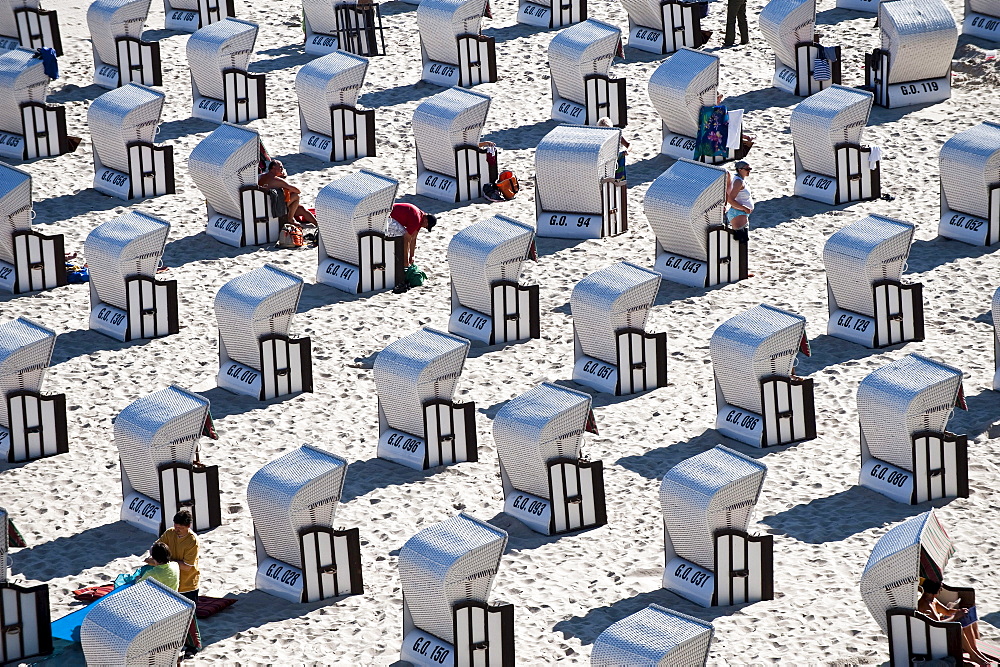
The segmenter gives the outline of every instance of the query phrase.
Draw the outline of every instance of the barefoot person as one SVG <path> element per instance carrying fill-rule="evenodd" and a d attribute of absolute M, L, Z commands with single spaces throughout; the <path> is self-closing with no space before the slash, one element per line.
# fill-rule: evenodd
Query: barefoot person
<path fill-rule="evenodd" d="M 168 528 L 158 540 L 168 546 L 174 563 L 179 567 L 179 578 L 177 591 L 197 605 L 200 580 L 199 557 L 199 545 L 197 536 L 191 529 L 193 517 L 189 509 L 182 509 L 173 516 L 173 527 Z M 186 650 L 189 654 L 201 650 L 202 646 L 199 626 L 195 615 L 192 621 L 185 644 Z"/>
<path fill-rule="evenodd" d="M 748 241 L 749 217 L 755 207 L 752 193 L 745 180 L 750 174 L 752 170 L 747 162 L 742 160 L 735 163 L 736 176 L 727 176 L 727 188 L 726 201 L 730 208 L 726 211 L 726 218 L 732 230 L 744 230 L 737 234 L 736 238 Z"/>
<path fill-rule="evenodd" d="M 403 236 L 404 242 L 404 266 L 409 266 L 414 264 L 417 236 L 421 229 L 432 230 L 437 222 L 436 216 L 426 213 L 413 204 L 405 203 L 397 203 L 392 206 L 386 234 L 391 237 Z"/>
<path fill-rule="evenodd" d="M 300 202 L 301 190 L 286 181 L 287 173 L 279 160 L 271 160 L 268 164 L 265 172 L 258 177 L 258 185 L 263 188 L 270 189 L 279 189 L 283 191 L 288 212 L 287 219 L 282 221 L 301 227 L 300 220 L 310 225 L 317 225 L 316 219 Z"/>
<path fill-rule="evenodd" d="M 949 608 L 939 602 L 936 597 L 942 587 L 940 582 L 925 580 L 922 589 L 922 593 L 917 604 L 917 610 L 934 620 L 945 621 L 958 621 L 962 627 L 962 648 L 970 656 L 971 664 L 980 665 L 988 665 L 992 664 L 989 659 L 979 651 L 976 638 L 975 625 L 978 620 L 975 607 L 965 608 Z"/>

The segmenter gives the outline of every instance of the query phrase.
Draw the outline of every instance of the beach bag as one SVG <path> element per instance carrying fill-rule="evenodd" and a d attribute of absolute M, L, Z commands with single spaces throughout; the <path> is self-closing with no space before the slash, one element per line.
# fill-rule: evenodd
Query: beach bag
<path fill-rule="evenodd" d="M 516 175 L 511 171 L 504 171 L 499 174 L 498 179 L 495 185 L 505 200 L 510 200 L 514 198 L 519 191 L 519 185 Z"/>
<path fill-rule="evenodd" d="M 406 267 L 404 274 L 404 280 L 409 287 L 416 287 L 421 286 L 427 281 L 427 276 L 425 272 L 416 265 L 414 264 Z"/>
<path fill-rule="evenodd" d="M 297 248 L 302 247 L 305 243 L 304 237 L 300 228 L 295 225 L 289 224 L 284 224 L 281 228 L 277 243 L 278 247 L 291 248 Z"/>

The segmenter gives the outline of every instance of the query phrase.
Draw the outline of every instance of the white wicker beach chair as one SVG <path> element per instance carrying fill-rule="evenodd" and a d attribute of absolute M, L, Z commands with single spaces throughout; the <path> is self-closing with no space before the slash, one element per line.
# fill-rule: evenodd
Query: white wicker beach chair
<path fill-rule="evenodd" d="M 725 606 L 773 599 L 773 539 L 771 535 L 752 536 L 747 532 L 751 515 L 759 497 L 768 468 L 763 463 L 719 445 L 714 448 L 680 462 L 665 474 L 660 489 L 660 502 L 664 520 L 665 560 L 663 587 L 702 606 Z"/>
<path fill-rule="evenodd" d="M 954 135 L 942 146 L 939 159 L 941 186 L 941 217 L 938 229 L 938 235 L 976 245 L 990 245 L 1000 242 L 1000 123 L 986 121 Z"/>
<path fill-rule="evenodd" d="M 195 603 L 153 579 L 146 579 L 105 596 L 93 604 L 83 621 L 80 631 L 80 639 L 87 664 L 119 667 L 142 665 L 152 667 L 175 667 L 195 612 Z"/>
<path fill-rule="evenodd" d="M 758 447 L 767 447 L 811 440 L 816 437 L 813 379 L 797 377 L 793 372 L 798 351 L 810 354 L 805 332 L 805 318 L 790 312 L 761 304 L 731 318 L 715 329 L 710 341 L 710 353 L 714 370 L 717 410 L 716 429 L 728 437 Z"/>
<path fill-rule="evenodd" d="M 5 664 L 17 664 L 23 659 L 50 654 L 53 648 L 47 585 L 22 586 L 8 581 L 10 562 L 8 532 L 11 528 L 8 513 L 0 506 L 0 629 L 0 637 L 0 659 Z"/>
<path fill-rule="evenodd" d="M 463 512 L 448 520 L 424 528 L 405 543 L 399 552 L 399 570 L 403 593 L 403 642 L 401 658 L 417 667 L 434 667 L 443 664 L 514 667 L 514 608 L 512 604 L 488 605 L 487 600 L 507 542 L 506 532 Z"/>
<path fill-rule="evenodd" d="M 715 627 L 711 623 L 652 604 L 646 608 L 614 623 L 602 632 L 594 642 L 590 665 L 594 667 L 671 667 L 678 666 L 693 667 L 706 664 Z"/>
<path fill-rule="evenodd" d="M 121 519 L 141 530 L 158 536 L 171 525 L 172 517 L 183 507 L 193 514 L 192 530 L 205 531 L 222 524 L 218 466 L 206 466 L 199 460 L 200 440 L 211 420 L 209 401 L 202 396 L 174 385 L 140 398 L 120 412 L 114 422 L 114 436 L 120 459 L 123 495 Z"/>
<path fill-rule="evenodd" d="M 26 461 L 68 452 L 65 394 L 41 395 L 41 386 L 55 346 L 56 333 L 22 317 L 0 324 L 0 412 L 0 454 L 10 462 Z"/>
<path fill-rule="evenodd" d="M 791 113 L 790 120 L 796 174 L 795 195 L 833 205 L 851 202 L 877 199 L 881 196 L 880 181 L 880 160 L 872 158 L 872 147 L 861 144 L 863 131 L 867 123 L 873 100 L 871 92 L 834 85 L 800 102 Z"/>
<path fill-rule="evenodd" d="M 164 93 L 136 84 L 127 84 L 100 96 L 89 105 L 87 115 L 93 146 L 95 169 L 94 188 L 103 193 L 126 200 L 160 196 L 175 193 L 174 178 L 173 147 L 154 145 L 165 97 Z"/>
<path fill-rule="evenodd" d="M 319 192 L 316 199 L 316 211 L 319 233 L 317 281 L 352 294 L 391 289 L 404 280 L 404 266 L 403 237 L 386 237 L 386 227 L 398 187 L 398 181 L 369 170 L 361 170 L 332 181 Z"/>
<path fill-rule="evenodd" d="M 704 44 L 704 36 L 701 27 L 701 16 L 697 4 L 675 0 L 620 0 L 629 18 L 629 30 L 628 47 L 657 54 L 665 54 L 674 52 L 684 47 L 698 48 Z"/>
<path fill-rule="evenodd" d="M 59 56 L 63 55 L 59 28 L 55 10 L 42 10 L 39 0 L 0 0 L 0 51 L 15 49 L 19 47 L 29 50 L 45 47 L 54 49 Z"/>
<path fill-rule="evenodd" d="M 893 108 L 941 102 L 951 97 L 951 65 L 958 40 L 958 27 L 949 9 L 942 0 L 894 0 L 880 3 L 878 7 L 878 22 L 880 30 L 880 47 L 865 55 L 866 87 L 874 92 L 876 105 Z"/>
<path fill-rule="evenodd" d="M 857 395 L 858 411 L 861 429 L 861 466 L 860 484 L 898 502 L 915 504 L 940 498 L 969 497 L 967 437 L 947 432 L 946 426 L 954 408 L 967 409 L 962 388 L 962 371 L 918 355 L 911 354 L 888 364 L 868 375 L 859 385 Z"/>
<path fill-rule="evenodd" d="M 302 0 L 303 26 L 305 34 L 305 53 L 316 55 L 325 55 L 339 51 L 367 57 L 385 55 L 385 40 L 379 3 L 359 3 L 355 0 Z"/>
<path fill-rule="evenodd" d="M 375 110 L 358 108 L 357 102 L 368 66 L 368 59 L 340 51 L 336 51 L 311 61 L 299 69 L 294 80 L 298 99 L 301 137 L 299 151 L 322 160 L 336 162 L 374 156 L 376 152 L 375 135 Z"/>
<path fill-rule="evenodd" d="M 590 395 L 544 381 L 505 404 L 498 412 L 493 423 L 493 433 L 500 463 L 505 502 L 503 511 L 537 532 L 549 535 L 565 533 L 607 524 L 602 461 L 589 461 L 580 455 L 584 430 L 596 433 Z"/>
<path fill-rule="evenodd" d="M 334 529 L 334 520 L 348 467 L 345 460 L 309 445 L 304 445 L 267 464 L 254 474 L 247 487 L 247 500 L 254 524 L 257 558 L 256 589 L 293 602 L 311 602 L 363 592 L 359 529 Z"/>
<path fill-rule="evenodd" d="M 904 342 L 924 340 L 922 283 L 904 284 L 901 279 L 915 229 L 913 224 L 881 216 L 871 215 L 846 226 L 831 236 L 824 246 L 823 259 L 827 275 L 829 310 L 828 334 L 870 347 L 884 347 Z"/>
<path fill-rule="evenodd" d="M 775 54 L 775 72 L 771 85 L 786 92 L 801 96 L 807 96 L 828 88 L 832 84 L 841 84 L 840 46 L 832 47 L 838 58 L 830 62 L 830 77 L 818 81 L 814 75 L 814 65 L 820 53 L 815 37 L 816 0 L 771 0 L 760 10 L 759 23 L 762 32 Z M 852 0 L 871 3 L 873 0 Z"/>
<path fill-rule="evenodd" d="M 258 25 L 251 22 L 232 18 L 226 18 L 199 29 L 188 39 L 186 50 L 192 81 L 193 99 L 192 116 L 214 122 L 240 123 L 266 117 L 266 95 L 265 74 L 251 74 L 247 71 L 258 32 Z"/>
<path fill-rule="evenodd" d="M 379 457 L 419 470 L 461 462 L 478 460 L 475 403 L 454 403 L 454 394 L 470 345 L 467 339 L 426 327 L 395 341 L 379 352 L 374 363 L 374 377 L 379 400 L 379 440 L 377 452 Z"/>
<path fill-rule="evenodd" d="M 31 219 L 35 216 L 32 207 L 31 176 L 25 171 L 0 163 L 0 289 L 16 294 L 52 288 L 66 284 L 66 274 L 63 235 L 46 235 L 32 230 Z"/>
<path fill-rule="evenodd" d="M 235 17 L 234 0 L 163 0 L 165 17 L 165 29 L 191 33 L 201 28 L 229 17 Z"/>
<path fill-rule="evenodd" d="M 264 266 L 236 277 L 221 287 L 215 298 L 215 311 L 219 326 L 220 356 L 219 386 L 230 391 L 264 400 L 299 392 L 312 392 L 311 342 L 309 338 L 290 339 L 289 329 L 300 298 L 303 282 L 300 277 L 270 264 Z"/>
<path fill-rule="evenodd" d="M 1000 0 L 966 0 L 962 33 L 968 35 L 1000 43 Z"/>
<path fill-rule="evenodd" d="M 483 36 L 481 32 L 481 22 L 487 6 L 487 0 L 422 0 L 415 13 L 420 36 L 423 67 L 421 80 L 431 83 L 448 87 L 456 86 L 469 87 L 483 83 L 497 82 L 495 38 Z"/>
<path fill-rule="evenodd" d="M 617 235 L 627 231 L 627 186 L 625 180 L 615 178 L 622 131 L 616 128 L 561 125 L 550 131 L 537 146 L 535 153 L 535 202 L 537 235 L 541 237 L 574 238 L 598 238 Z"/>
<path fill-rule="evenodd" d="M 662 277 L 673 282 L 696 287 L 706 287 L 737 282 L 748 277 L 748 242 L 725 224 L 727 175 L 724 168 L 681 159 L 653 181 L 644 198 L 644 214 L 656 237 L 656 257 L 654 268 Z"/>
<path fill-rule="evenodd" d="M 646 317 L 659 289 L 660 277 L 657 273 L 627 262 L 618 262 L 586 276 L 574 286 L 570 300 L 574 331 L 574 381 L 600 391 L 617 395 L 626 395 L 662 387 L 667 384 L 667 334 L 645 332 Z"/>
<path fill-rule="evenodd" d="M 888 636 L 890 653 L 889 667 L 908 667 L 912 664 L 951 657 L 959 664 L 963 664 L 962 627 L 958 621 L 943 622 L 931 619 L 915 610 L 921 593 L 917 589 L 923 579 L 941 583 L 947 562 L 955 552 L 953 543 L 933 510 L 915 516 L 892 528 L 880 538 L 873 549 L 860 580 L 861 595 L 873 618 Z M 975 605 L 975 592 L 973 588 L 953 587 L 943 584 L 937 600 L 946 605 L 954 603 L 966 608 Z"/>
<path fill-rule="evenodd" d="M 491 344 L 511 343 L 540 337 L 539 285 L 521 285 L 518 281 L 523 261 L 534 258 L 534 228 L 504 216 L 496 215 L 466 227 L 454 235 L 448 246 L 448 261 L 451 278 L 451 313 L 448 330 L 452 333 Z"/>
<path fill-rule="evenodd" d="M 449 202 L 463 202 L 483 197 L 482 187 L 497 180 L 497 167 L 488 163 L 486 149 L 478 146 L 492 99 L 487 95 L 455 87 L 424 99 L 414 110 L 412 123 L 417 163 L 417 194 Z"/>
<path fill-rule="evenodd" d="M 568 26 L 587 19 L 587 0 L 518 0 L 517 22 L 544 28 L 558 28 Z"/>
<path fill-rule="evenodd" d="M 227 124 L 223 124 L 200 141 L 191 152 L 188 161 L 190 175 L 206 199 L 208 220 L 207 235 L 231 246 L 261 245 L 277 242 L 280 226 L 278 217 L 273 213 L 268 191 L 258 186 L 260 170 L 261 146 L 259 135 L 256 130 Z"/>
<path fill-rule="evenodd" d="M 626 83 L 624 78 L 610 79 L 610 65 L 622 47 L 621 32 L 617 27 L 592 19 L 583 22 L 558 32 L 549 43 L 548 54 L 553 102 L 551 117 L 562 122 L 595 126 L 602 117 L 609 117 L 615 127 L 626 127 L 627 121 Z"/>
<path fill-rule="evenodd" d="M 45 73 L 42 61 L 34 56 L 34 52 L 22 49 L 15 49 L 0 54 L 0 156 L 17 159 L 28 159 L 57 156 L 72 150 L 67 133 L 65 109 L 62 105 L 46 104 L 49 80 Z"/>
<path fill-rule="evenodd" d="M 102 87 L 112 89 L 131 82 L 148 86 L 162 86 L 162 79 L 159 43 L 141 40 L 151 0 L 93 0 L 87 11 L 87 19 L 93 49 L 95 69 L 94 83 Z"/>
<path fill-rule="evenodd" d="M 87 237 L 84 252 L 89 261 L 91 309 L 89 322 L 90 328 L 121 341 L 161 337 L 179 332 L 176 280 L 157 282 L 155 275 L 170 229 L 170 224 L 162 219 L 137 211 L 130 211 L 95 228 Z"/>

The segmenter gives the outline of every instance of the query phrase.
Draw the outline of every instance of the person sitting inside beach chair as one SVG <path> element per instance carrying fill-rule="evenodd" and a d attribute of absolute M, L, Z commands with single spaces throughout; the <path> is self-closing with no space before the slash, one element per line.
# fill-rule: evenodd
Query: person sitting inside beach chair
<path fill-rule="evenodd" d="M 32 190 L 32 177 L 28 172 L 0 163 L 0 218 L 4 223 L 0 228 L 0 289 L 15 294 L 19 294 L 61 286 L 67 283 L 63 235 L 45 235 L 33 229 Z"/>
<path fill-rule="evenodd" d="M 976 245 L 987 246 L 1000 242 L 1000 123 L 987 121 L 956 134 L 946 141 L 940 150 L 939 167 L 941 186 L 941 216 L 937 231 L 940 236 Z"/>
<path fill-rule="evenodd" d="M 652 666 L 659 667 L 696 667 L 706 665 L 714 632 L 714 626 L 710 623 L 666 608 L 652 603 L 646 608 L 616 622 L 604 630 L 594 641 L 590 665 L 594 667 Z"/>
<path fill-rule="evenodd" d="M 0 156 L 17 159 L 32 159 L 42 157 L 54 157 L 74 150 L 79 141 L 68 136 L 65 109 L 62 105 L 50 104 L 46 102 L 50 77 L 43 60 L 34 52 L 23 49 L 15 49 L 0 54 Z"/>
<path fill-rule="evenodd" d="M 375 133 L 375 110 L 357 107 L 358 100 L 368 67 L 368 59 L 338 51 L 314 60 L 302 66 L 296 74 L 295 85 L 298 101 L 301 137 L 299 148 L 300 152 L 322 160 L 336 162 L 374 156 L 376 152 Z"/>
<path fill-rule="evenodd" d="M 269 190 L 276 189 L 281 191 L 286 210 L 285 219 L 281 220 L 284 224 L 291 224 L 301 228 L 303 224 L 313 226 L 318 224 L 314 215 L 301 204 L 300 196 L 301 190 L 286 180 L 287 175 L 283 163 L 275 159 L 266 164 L 265 170 L 258 178 L 258 186 Z"/>
<path fill-rule="evenodd" d="M 94 83 L 102 87 L 111 89 L 131 83 L 152 86 L 162 86 L 162 79 L 159 43 L 141 40 L 151 0 L 93 0 L 87 9 L 87 18 L 93 50 L 95 67 Z"/>
<path fill-rule="evenodd" d="M 266 116 L 266 95 L 265 74 L 250 74 L 248 70 L 258 31 L 258 24 L 238 19 L 226 18 L 196 31 L 187 41 L 186 52 L 192 83 L 192 117 L 213 122 L 245 123 Z"/>
<path fill-rule="evenodd" d="M 775 72 L 771 84 L 780 90 L 800 96 L 808 96 L 841 82 L 841 69 L 840 46 L 824 47 L 819 42 L 819 35 L 815 32 L 816 10 L 816 0 L 771 0 L 760 10 L 759 23 L 762 33 L 774 52 Z"/>
<path fill-rule="evenodd" d="M 58 56 L 63 55 L 56 10 L 43 10 L 39 0 L 6 0 L 0 7 L 0 51 L 21 48 L 32 50 L 49 47 Z"/>
<path fill-rule="evenodd" d="M 627 123 L 626 79 L 622 78 L 610 79 L 610 66 L 615 56 L 623 56 L 621 33 L 617 27 L 591 19 L 557 32 L 549 44 L 548 55 L 553 103 L 550 117 L 563 122 L 595 126 L 601 118 L 608 117 L 614 127 L 624 127 Z"/>
<path fill-rule="evenodd" d="M 481 23 L 488 6 L 487 0 L 421 0 L 416 11 L 416 19 L 419 32 L 423 65 L 421 80 L 437 85 L 469 87 L 484 83 L 492 83 L 498 81 L 495 38 L 481 35 Z"/>

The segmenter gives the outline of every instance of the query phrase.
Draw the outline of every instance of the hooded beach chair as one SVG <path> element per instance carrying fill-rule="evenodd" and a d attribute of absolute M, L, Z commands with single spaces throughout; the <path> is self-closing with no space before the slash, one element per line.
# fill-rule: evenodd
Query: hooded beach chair
<path fill-rule="evenodd" d="M 0 410 L 0 455 L 10 462 L 21 462 L 68 452 L 65 394 L 41 395 L 41 386 L 55 346 L 56 333 L 22 317 L 0 324 Z"/>
<path fill-rule="evenodd" d="M 214 122 L 242 123 L 266 117 L 266 93 L 265 74 L 251 74 L 247 71 L 254 48 L 258 30 L 257 24 L 239 19 L 227 18 L 199 29 L 187 40 L 186 53 L 191 76 L 193 100 L 192 117 Z"/>
<path fill-rule="evenodd" d="M 548 29 L 564 27 L 583 21 L 587 19 L 587 0 L 518 0 L 517 22 Z"/>
<path fill-rule="evenodd" d="M 229 17 L 235 17 L 234 0 L 164 0 L 165 28 L 169 30 L 192 33 L 201 28 Z"/>
<path fill-rule="evenodd" d="M 931 619 L 916 609 L 920 594 L 918 587 L 925 580 L 941 583 L 945 568 L 955 551 L 954 545 L 932 508 L 927 512 L 910 518 L 887 531 L 874 546 L 860 580 L 861 596 L 877 624 L 888 635 L 890 655 L 888 666 L 905 667 L 922 662 L 952 658 L 955 664 L 964 664 L 960 621 L 940 621 Z M 937 600 L 944 605 L 954 604 L 966 608 L 975 605 L 975 589 L 963 587 L 952 587 L 942 583 Z M 1000 659 L 1000 653 L 989 650 L 986 654 L 994 660 Z M 980 651 L 984 649 L 984 642 L 979 642 Z"/>
<path fill-rule="evenodd" d="M 780 90 L 800 96 L 811 95 L 841 82 L 840 46 L 828 47 L 837 57 L 829 63 L 829 72 L 827 77 L 817 80 L 814 65 L 818 59 L 826 60 L 815 35 L 816 0 L 770 0 L 759 12 L 759 25 L 762 33 L 774 52 L 775 73 L 771 84 Z"/>
<path fill-rule="evenodd" d="M 492 345 L 540 338 L 539 285 L 521 285 L 518 281 L 523 261 L 535 258 L 534 228 L 501 215 L 496 215 L 466 227 L 455 234 L 448 246 L 448 263 L 451 276 L 451 314 L 448 327 L 449 332 Z"/>
<path fill-rule="evenodd" d="M 32 51 L 44 47 L 52 48 L 59 56 L 63 55 L 59 28 L 55 10 L 42 10 L 40 0 L 0 0 L 0 51 L 15 49 L 19 47 Z"/>
<path fill-rule="evenodd" d="M 7 535 L 13 530 L 6 510 L 0 506 L 0 629 L 0 660 L 4 664 L 14 664 L 24 659 L 51 653 L 53 648 L 47 585 L 22 586 L 8 581 L 10 543 Z"/>
<path fill-rule="evenodd" d="M 537 235 L 541 237 L 574 238 L 598 238 L 617 235 L 627 231 L 627 181 L 615 177 L 620 146 L 621 131 L 617 128 L 560 125 L 549 132 L 538 145 L 535 152 L 535 202 Z"/>
<path fill-rule="evenodd" d="M 1000 123 L 986 121 L 954 135 L 942 146 L 939 159 L 941 186 L 941 217 L 938 229 L 938 235 L 975 245 L 992 245 L 1000 241 Z"/>
<path fill-rule="evenodd" d="M 924 340 L 922 287 L 920 283 L 905 284 L 900 281 L 916 227 L 909 223 L 877 215 L 870 215 L 844 227 L 829 238 L 824 246 L 823 259 L 827 275 L 829 319 L 828 334 L 870 347 L 884 347 L 904 342 Z"/>
<path fill-rule="evenodd" d="M 363 592 L 359 530 L 355 528 L 340 530 L 334 529 L 334 520 L 348 467 L 346 460 L 305 444 L 268 463 L 253 475 L 247 487 L 247 501 L 254 525 L 257 561 L 256 589 L 293 602 L 311 602 Z"/>
<path fill-rule="evenodd" d="M 94 83 L 102 87 L 112 89 L 130 83 L 135 83 L 147 86 L 162 86 L 160 47 L 158 42 L 141 40 L 151 0 L 93 0 L 87 9 L 87 20 L 93 49 L 95 69 Z"/>
<path fill-rule="evenodd" d="M 420 38 L 423 67 L 421 79 L 429 83 L 448 87 L 459 86 L 468 88 L 482 83 L 492 83 L 498 80 L 496 57 L 495 38 L 483 36 L 481 32 L 481 23 L 487 7 L 487 0 L 421 0 L 416 11 L 416 20 Z"/>
<path fill-rule="evenodd" d="M 645 321 L 660 286 L 660 276 L 655 272 L 627 262 L 618 262 L 588 275 L 575 284 L 570 299 L 574 333 L 574 381 L 602 392 L 623 395 L 646 391 L 665 386 L 667 382 L 667 338 L 665 332 L 653 333 L 645 331 Z"/>
<path fill-rule="evenodd" d="M 196 604 L 152 578 L 122 588 L 102 597 L 91 606 L 80 628 L 80 640 L 87 665 L 174 667 L 183 648 L 188 629 L 194 617 Z"/>
<path fill-rule="evenodd" d="M 912 504 L 948 497 L 969 497 L 967 437 L 947 432 L 946 426 L 954 408 L 967 409 L 962 386 L 962 371 L 921 356 L 911 354 L 888 364 L 870 374 L 860 382 L 857 393 L 857 405 L 861 430 L 861 463 L 860 484 L 898 502 Z"/>
<path fill-rule="evenodd" d="M 173 147 L 154 145 L 165 97 L 164 93 L 136 84 L 126 84 L 95 99 L 88 108 L 87 117 L 93 145 L 95 173 L 94 188 L 103 193 L 126 200 L 160 196 L 175 193 Z"/>
<path fill-rule="evenodd" d="M 504 512 L 540 534 L 552 535 L 605 525 L 607 521 L 602 462 L 588 460 L 580 455 L 584 431 L 597 432 L 591 407 L 591 395 L 545 381 L 503 405 L 493 421 L 493 434 L 499 459 L 505 500 Z"/>
<path fill-rule="evenodd" d="M 34 216 L 32 208 L 32 181 L 29 172 L 0 163 L 0 289 L 16 294 L 57 287 L 66 284 L 66 273 L 63 235 L 45 235 L 33 230 L 31 221 Z"/>
<path fill-rule="evenodd" d="M 767 447 L 811 440 L 816 437 L 815 409 L 813 399 L 813 379 L 794 376 L 797 352 L 810 354 L 805 332 L 805 318 L 790 312 L 761 304 L 732 317 L 717 327 L 710 340 L 710 353 L 714 371 L 717 414 L 715 428 L 728 437 L 756 447 Z"/>
<path fill-rule="evenodd" d="M 773 535 L 751 536 L 748 532 L 750 518 L 759 497 L 767 471 L 766 464 L 719 445 L 682 461 L 665 473 L 660 489 L 660 503 L 664 520 L 665 564 L 663 587 L 703 607 L 741 604 L 773 599 Z"/>
<path fill-rule="evenodd" d="M 512 604 L 489 605 L 487 601 L 507 542 L 507 532 L 463 513 L 423 529 L 408 540 L 400 549 L 398 564 L 403 595 L 403 640 L 401 659 L 417 667 L 437 667 L 443 664 L 514 667 L 514 608 Z"/>
<path fill-rule="evenodd" d="M 715 627 L 711 623 L 667 609 L 653 603 L 646 608 L 616 622 L 604 630 L 594 641 L 590 663 L 592 667 L 673 667 L 678 666 L 695 667 L 706 664 Z"/>
<path fill-rule="evenodd" d="M 748 242 L 725 224 L 727 172 L 724 168 L 681 159 L 653 181 L 644 197 L 644 213 L 656 237 L 656 258 L 653 269 L 667 280 L 695 287 L 706 287 L 737 282 L 748 277 Z"/>
<path fill-rule="evenodd" d="M 206 199 L 208 220 L 207 234 L 219 241 L 234 246 L 263 245 L 277 242 L 280 228 L 278 217 L 274 212 L 268 190 L 257 185 L 261 168 L 261 144 L 258 132 L 253 129 L 223 124 L 200 141 L 191 152 L 188 161 L 190 175 Z M 283 196 L 283 192 L 277 192 L 277 196 Z"/>
<path fill-rule="evenodd" d="M 386 227 L 398 187 L 398 181 L 369 170 L 361 170 L 336 179 L 321 189 L 316 198 L 316 211 L 319 234 L 317 281 L 352 294 L 391 289 L 404 281 L 403 253 L 403 237 L 386 237 Z"/>
<path fill-rule="evenodd" d="M 412 123 L 417 163 L 417 194 L 449 202 L 463 202 L 483 197 L 482 187 L 497 180 L 496 164 L 489 164 L 487 149 L 478 147 L 491 102 L 488 95 L 455 87 L 426 98 L 414 110 Z"/>
<path fill-rule="evenodd" d="M 183 508 L 190 510 L 193 516 L 192 530 L 205 531 L 221 525 L 219 466 L 207 466 L 201 463 L 199 455 L 201 436 L 212 432 L 209 401 L 200 395 L 174 385 L 142 397 L 125 407 L 114 420 L 114 436 L 120 459 L 123 499 L 120 519 L 144 531 L 158 536 L 171 525 L 174 515 Z"/>
<path fill-rule="evenodd" d="M 880 47 L 865 55 L 866 88 L 874 92 L 875 103 L 888 108 L 893 108 L 941 102 L 951 97 L 951 66 L 958 40 L 958 27 L 948 7 L 942 0 L 894 0 L 880 3 L 878 7 L 878 23 L 880 31 Z"/>
<path fill-rule="evenodd" d="M 965 0 L 965 8 L 962 34 L 996 42 L 1000 42 L 1000 0 Z"/>
<path fill-rule="evenodd" d="M 302 0 L 303 24 L 305 35 L 305 53 L 313 55 L 325 55 L 339 51 L 367 57 L 385 55 L 385 41 L 379 2 L 359 2 L 355 0 Z"/>
<path fill-rule="evenodd" d="M 297 308 L 303 285 L 301 277 L 266 263 L 261 267 L 232 279 L 221 287 L 215 298 L 215 311 L 218 322 L 220 345 L 220 370 L 218 374 L 218 385 L 227 390 L 265 400 L 298 392 L 312 392 L 311 342 L 309 338 L 289 338 L 290 325 Z"/>
<path fill-rule="evenodd" d="M 374 156 L 376 152 L 375 135 L 375 109 L 361 109 L 357 103 L 368 66 L 368 59 L 340 51 L 336 51 L 303 65 L 296 74 L 295 85 L 298 101 L 301 137 L 299 148 L 301 153 L 326 161 L 336 162 Z"/>
<path fill-rule="evenodd" d="M 0 54 L 0 156 L 17 159 L 32 159 L 42 157 L 53 157 L 72 151 L 67 131 L 65 108 L 61 105 L 45 103 L 50 80 L 42 60 L 35 57 L 34 52 L 23 49 L 14 49 Z"/>
<path fill-rule="evenodd" d="M 374 378 L 378 395 L 379 433 L 377 456 L 419 470 L 461 462 L 478 460 L 475 403 L 454 403 L 454 394 L 470 345 L 467 339 L 426 327 L 414 333 L 396 340 L 378 353 L 374 363 Z"/>
<path fill-rule="evenodd" d="M 162 219 L 137 211 L 129 211 L 93 229 L 86 239 L 84 251 L 89 266 L 91 307 L 90 328 L 123 342 L 146 338 L 156 338 L 179 332 L 177 280 L 158 282 L 155 276 L 170 229 L 170 224 Z"/>
<path fill-rule="evenodd" d="M 628 15 L 629 29 L 628 47 L 661 55 L 677 51 L 683 47 L 698 48 L 704 44 L 704 38 L 700 23 L 701 16 L 698 4 L 675 0 L 620 0 Z"/>
<path fill-rule="evenodd" d="M 548 55 L 553 103 L 550 117 L 561 122 L 595 126 L 602 117 L 609 117 L 615 127 L 625 127 L 627 122 L 626 80 L 622 78 L 610 79 L 610 67 L 614 58 L 622 49 L 621 32 L 617 27 L 591 19 L 557 32 L 549 44 Z"/>
<path fill-rule="evenodd" d="M 874 152 L 872 147 L 861 144 L 863 131 L 868 121 L 873 99 L 872 94 L 866 91 L 835 85 L 811 96 L 797 105 L 790 115 L 790 126 L 794 155 L 796 180 L 794 190 L 796 195 L 824 203 L 835 205 L 857 201 L 873 200 L 881 197 L 880 180 L 880 149 Z"/>

